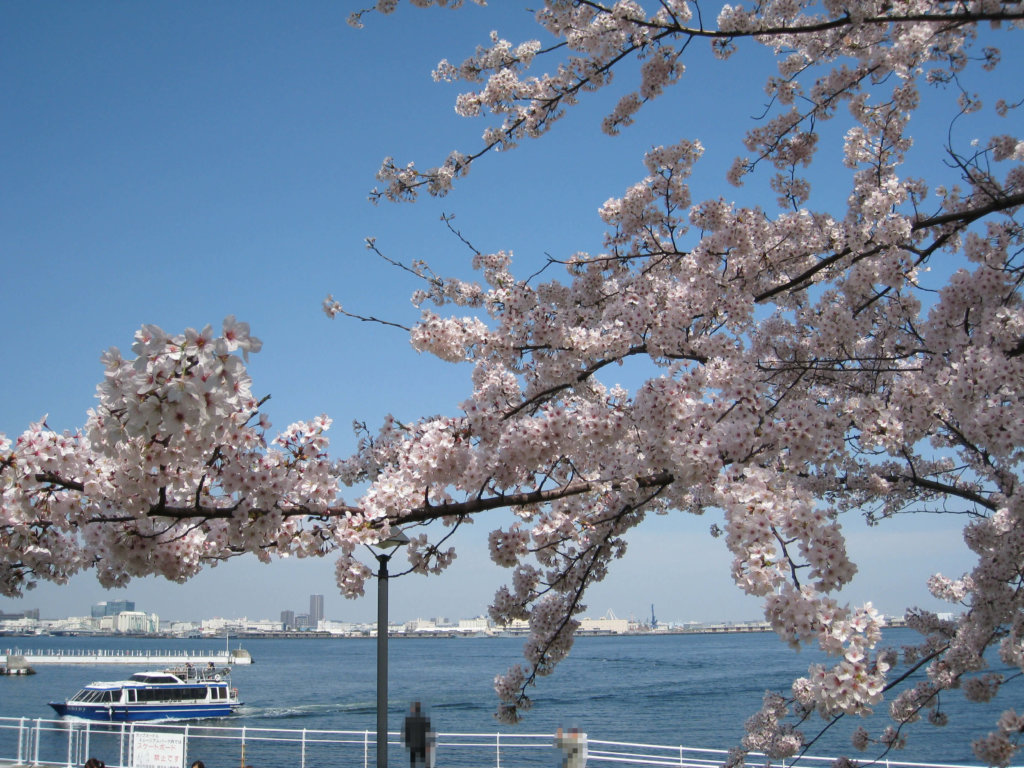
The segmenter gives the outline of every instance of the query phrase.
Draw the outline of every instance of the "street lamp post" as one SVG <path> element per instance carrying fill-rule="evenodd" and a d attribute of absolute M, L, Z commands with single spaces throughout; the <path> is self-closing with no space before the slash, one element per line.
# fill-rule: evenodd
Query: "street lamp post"
<path fill-rule="evenodd" d="M 408 537 L 400 530 L 396 529 L 389 538 L 377 543 L 376 549 L 371 548 L 379 566 L 377 575 L 378 581 L 377 652 L 377 729 L 376 736 L 377 768 L 387 768 L 388 703 L 388 563 L 395 549 L 409 542 Z"/>

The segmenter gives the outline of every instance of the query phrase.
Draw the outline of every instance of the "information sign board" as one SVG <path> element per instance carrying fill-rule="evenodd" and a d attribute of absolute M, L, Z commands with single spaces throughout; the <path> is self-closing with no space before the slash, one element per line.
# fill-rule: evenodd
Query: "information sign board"
<path fill-rule="evenodd" d="M 135 732 L 133 739 L 132 762 L 133 768 L 183 768 L 184 758 L 184 734 L 149 732 Z"/>

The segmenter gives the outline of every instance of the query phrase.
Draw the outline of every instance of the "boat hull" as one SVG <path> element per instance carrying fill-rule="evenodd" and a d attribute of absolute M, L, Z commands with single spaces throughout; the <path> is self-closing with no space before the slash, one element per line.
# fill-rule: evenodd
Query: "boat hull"
<path fill-rule="evenodd" d="M 49 702 L 59 717 L 68 717 L 107 722 L 126 722 L 158 720 L 212 718 L 229 717 L 240 704 L 217 703 L 186 705 L 162 704 L 144 705 L 128 705 L 118 704 L 98 706 L 81 705 L 67 702 Z"/>

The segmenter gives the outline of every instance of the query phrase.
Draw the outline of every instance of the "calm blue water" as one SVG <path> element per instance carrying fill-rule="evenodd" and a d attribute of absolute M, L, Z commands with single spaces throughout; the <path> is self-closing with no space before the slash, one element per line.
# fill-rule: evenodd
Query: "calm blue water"
<path fill-rule="evenodd" d="M 412 699 L 424 701 L 436 731 L 549 733 L 561 725 L 578 725 L 596 739 L 727 749 L 740 741 L 744 720 L 759 708 L 765 688 L 783 689 L 817 657 L 812 653 L 795 654 L 770 634 L 640 636 L 579 638 L 569 659 L 533 690 L 534 707 L 518 727 L 499 725 L 492 717 L 496 702 L 492 687 L 493 676 L 520 660 L 521 640 L 513 638 L 392 639 L 390 643 L 390 726 L 396 731 Z M 371 639 L 337 640 L 245 640 L 256 664 L 234 668 L 233 680 L 247 706 L 227 724 L 269 728 L 371 730 L 375 728 L 375 641 Z M 951 722 L 942 730 L 922 723 L 912 729 L 907 750 L 891 757 L 901 760 L 976 763 L 970 751 L 970 735 L 987 732 L 1002 709 L 1020 704 L 999 695 L 985 713 L 954 691 L 942 700 Z M 125 678 L 135 667 L 44 665 L 33 676 L 0 678 L 0 717 L 52 718 L 48 700 L 66 697 L 91 680 Z M 0 640 L 0 646 L 25 648 L 132 649 L 164 650 L 183 649 L 221 650 L 224 641 L 93 638 L 13 638 Z M 849 753 L 849 733 L 863 721 L 850 719 L 836 727 L 812 750 L 816 754 Z M 895 645 L 913 642 L 917 636 L 908 630 L 889 630 L 886 641 Z"/>

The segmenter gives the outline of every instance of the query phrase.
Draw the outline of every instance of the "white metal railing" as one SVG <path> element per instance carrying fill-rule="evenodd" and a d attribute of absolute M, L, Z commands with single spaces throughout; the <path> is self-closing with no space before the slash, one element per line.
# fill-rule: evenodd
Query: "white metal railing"
<path fill-rule="evenodd" d="M 80 768 L 92 755 L 104 761 L 109 768 L 128 768 L 133 765 L 133 736 L 137 733 L 174 733 L 184 737 L 183 767 L 198 759 L 211 766 L 289 766 L 293 768 L 327 768 L 341 765 L 370 767 L 376 764 L 376 732 L 215 726 L 190 723 L 108 723 L 20 718 L 0 718 L 0 765 L 31 766 L 35 768 Z M 437 733 L 438 764 L 453 768 L 478 768 L 492 764 L 496 768 L 547 768 L 557 761 L 552 734 L 470 733 Z M 588 740 L 588 765 L 621 764 L 659 768 L 712 768 L 723 763 L 728 751 L 592 739 Z M 885 761 L 877 764 L 886 768 L 978 768 L 973 766 Z M 389 733 L 389 755 L 394 766 L 406 765 L 396 733 Z M 800 762 L 816 768 L 826 768 L 834 758 L 801 757 Z"/>

